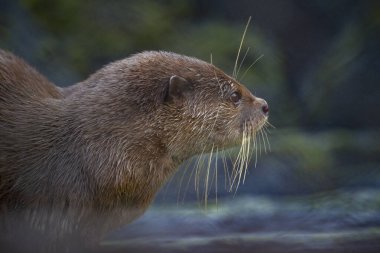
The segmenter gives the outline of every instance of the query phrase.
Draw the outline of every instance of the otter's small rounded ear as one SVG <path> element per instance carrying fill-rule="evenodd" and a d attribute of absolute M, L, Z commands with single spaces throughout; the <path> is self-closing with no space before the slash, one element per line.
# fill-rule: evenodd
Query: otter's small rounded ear
<path fill-rule="evenodd" d="M 193 88 L 190 82 L 189 82 L 185 79 L 179 76 L 175 75 L 171 76 L 169 81 L 165 101 L 169 101 L 178 100 L 185 98 L 186 96 Z"/>

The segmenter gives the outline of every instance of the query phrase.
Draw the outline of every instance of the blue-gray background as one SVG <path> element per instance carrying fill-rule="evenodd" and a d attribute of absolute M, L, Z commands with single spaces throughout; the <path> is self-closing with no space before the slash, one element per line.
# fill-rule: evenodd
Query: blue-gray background
<path fill-rule="evenodd" d="M 223 189 L 223 173 L 219 173 L 218 205 L 215 204 L 215 185 L 210 192 L 207 212 L 203 205 L 204 200 L 198 200 L 190 173 L 185 174 L 185 181 L 180 185 L 182 169 L 159 194 L 153 207 L 141 220 L 116 233 L 104 247 L 111 250 L 127 249 L 133 246 L 133 251 L 147 247 L 159 248 L 164 252 L 172 250 L 234 250 L 264 252 L 283 252 L 285 245 L 289 251 L 338 252 L 353 248 L 358 251 L 373 252 L 380 248 L 380 194 L 380 73 L 380 2 L 376 0 L 357 1 L 351 0 L 322 1 L 282 0 L 230 1 L 225 0 L 197 1 L 157 1 L 139 0 L 131 1 L 23 0 L 19 1 L 1 0 L 0 5 L 0 47 L 11 51 L 25 59 L 59 86 L 66 86 L 82 80 L 105 64 L 143 50 L 167 50 L 192 56 L 208 61 L 212 53 L 213 63 L 228 73 L 232 71 L 244 26 L 250 15 L 252 19 L 241 54 L 250 48 L 242 67 L 241 74 L 253 62 L 260 58 L 242 81 L 254 94 L 267 100 L 271 108 L 270 121 L 276 128 L 271 130 L 270 139 L 272 152 L 259 156 L 257 166 L 252 162 L 245 184 L 241 186 L 235 196 Z M 135 239 L 147 237 L 155 244 L 150 246 Z M 189 188 L 184 187 L 190 179 Z"/>

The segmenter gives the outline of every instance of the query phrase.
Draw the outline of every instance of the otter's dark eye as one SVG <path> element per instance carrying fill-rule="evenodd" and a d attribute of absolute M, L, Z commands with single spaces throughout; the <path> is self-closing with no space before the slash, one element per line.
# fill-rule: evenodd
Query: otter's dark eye
<path fill-rule="evenodd" d="M 230 97 L 231 101 L 234 103 L 238 103 L 241 99 L 241 94 L 238 92 L 233 92 Z"/>

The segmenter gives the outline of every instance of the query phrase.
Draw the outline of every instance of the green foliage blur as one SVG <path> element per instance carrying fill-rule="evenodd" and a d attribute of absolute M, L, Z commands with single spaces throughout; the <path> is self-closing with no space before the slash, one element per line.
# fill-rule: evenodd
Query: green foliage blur
<path fill-rule="evenodd" d="M 241 82 L 247 86 L 254 94 L 267 100 L 271 109 L 270 122 L 276 127 L 271 133 L 272 153 L 260 156 L 257 168 L 253 168 L 243 191 L 252 193 L 297 194 L 348 187 L 380 187 L 380 151 L 379 146 L 380 70 L 380 4 L 377 0 L 357 1 L 348 0 L 326 1 L 302 1 L 298 0 L 280 1 L 231 1 L 139 0 L 119 1 L 38 0 L 0 1 L 0 46 L 24 58 L 57 84 L 66 86 L 84 79 L 89 75 L 109 62 L 146 50 L 166 50 L 197 57 L 206 61 L 211 61 L 227 73 L 232 73 L 243 31 L 249 16 L 253 18 L 245 39 L 239 61 Z"/>

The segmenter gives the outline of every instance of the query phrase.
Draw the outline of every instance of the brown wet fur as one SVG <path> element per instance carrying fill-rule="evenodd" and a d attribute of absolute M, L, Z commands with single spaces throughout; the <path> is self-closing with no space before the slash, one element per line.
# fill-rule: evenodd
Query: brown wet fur
<path fill-rule="evenodd" d="M 197 59 L 167 52 L 144 52 L 110 64 L 99 70 L 84 81 L 67 88 L 58 88 L 26 63 L 10 53 L 0 50 L 0 220 L 2 241 L 12 244 L 12 232 L 31 231 L 51 242 L 71 240 L 90 245 L 99 240 L 109 231 L 134 220 L 146 210 L 156 194 L 184 160 L 202 152 L 210 152 L 212 148 L 223 149 L 237 144 L 241 141 L 242 127 L 248 123 L 258 127 L 267 119 L 261 110 L 264 100 L 255 97 L 242 85 L 211 64 Z M 185 85 L 173 91 L 169 81 L 173 75 L 185 80 Z M 242 98 L 238 104 L 232 102 L 230 96 L 235 91 L 241 92 Z"/>

